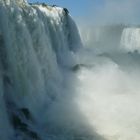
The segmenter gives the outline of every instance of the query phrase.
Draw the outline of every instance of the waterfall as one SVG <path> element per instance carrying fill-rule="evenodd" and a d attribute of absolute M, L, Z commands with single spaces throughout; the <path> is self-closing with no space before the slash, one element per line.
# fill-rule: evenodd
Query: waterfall
<path fill-rule="evenodd" d="M 129 52 L 140 51 L 140 28 L 139 28 L 133 27 L 135 28 L 125 28 L 123 31 L 121 39 L 121 46 L 122 50 Z"/>
<path fill-rule="evenodd" d="M 77 28 L 74 22 L 68 13 L 66 9 L 54 6 L 55 7 L 50 6 L 46 4 L 33 4 L 29 5 L 26 1 L 20 0 L 0 0 L 0 68 L 0 135 L 1 140 L 12 140 L 13 135 L 15 134 L 12 124 L 16 130 L 19 124 L 24 124 L 24 132 L 26 129 L 27 123 L 24 123 L 28 120 L 23 121 L 27 115 L 31 114 L 38 123 L 44 123 L 45 120 L 43 120 L 39 117 L 45 118 L 46 110 L 53 101 L 55 99 L 61 94 L 59 90 L 60 87 L 64 81 L 63 79 L 62 68 L 70 67 L 74 62 L 73 58 L 74 54 L 82 45 Z M 22 132 L 17 132 L 16 137 L 21 135 L 28 139 L 29 136 L 37 137 L 36 133 L 31 131 L 30 133 L 28 132 L 28 137 L 23 135 Z"/>
<path fill-rule="evenodd" d="M 81 37 L 84 45 L 88 47 L 94 47 L 94 50 L 98 52 L 98 53 L 105 52 L 114 52 L 119 51 L 120 47 L 119 49 L 121 37 L 123 30 L 126 27 L 123 25 L 119 25 L 119 24 L 117 25 L 110 25 L 94 26 L 90 26 L 86 27 L 88 26 L 82 27 L 82 25 L 80 29 L 81 33 Z"/>
<path fill-rule="evenodd" d="M 25 0 L 0 0 L 0 139 L 3 140 L 106 140 L 139 140 L 140 134 L 139 132 L 140 128 L 139 122 L 140 118 L 139 108 L 140 104 L 139 99 L 139 93 L 140 57 L 139 53 L 140 49 L 140 29 L 137 27 L 127 27 L 124 25 L 107 25 L 99 27 L 85 27 L 81 32 L 82 42 L 79 33 L 75 23 L 66 8 L 62 8 L 55 5 L 51 6 L 44 3 L 40 4 L 38 3 L 30 4 Z"/>

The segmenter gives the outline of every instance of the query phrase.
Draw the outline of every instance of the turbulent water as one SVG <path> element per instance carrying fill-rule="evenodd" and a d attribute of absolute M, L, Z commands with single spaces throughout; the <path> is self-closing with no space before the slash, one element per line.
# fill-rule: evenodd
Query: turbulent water
<path fill-rule="evenodd" d="M 140 126 L 139 121 L 140 115 L 139 108 L 140 104 L 139 101 L 140 95 L 139 91 L 140 91 L 139 85 L 140 81 L 139 77 L 140 75 L 140 58 L 139 49 L 140 45 L 139 40 L 140 40 L 139 29 L 138 27 L 124 27 L 116 25 L 112 25 L 114 26 L 96 27 L 89 31 L 84 34 L 82 29 L 81 33 L 82 39 L 84 43 L 87 47 L 86 51 L 82 51 L 79 57 L 80 58 L 80 63 L 84 63 L 87 67 L 82 67 L 78 75 L 79 80 L 80 78 L 80 84 L 77 98 L 79 107 L 83 113 L 87 120 L 90 124 L 92 129 L 95 129 L 98 134 L 105 140 L 132 140 L 130 139 L 138 140 L 140 137 Z M 114 41 L 114 37 L 117 39 Z"/>
<path fill-rule="evenodd" d="M 3 140 L 139 140 L 140 136 L 140 115 L 139 108 L 140 104 L 139 100 L 140 96 L 139 79 L 140 57 L 139 53 L 140 49 L 140 29 L 137 27 L 128 27 L 121 25 L 106 26 L 100 27 L 95 27 L 90 30 L 81 28 L 81 37 L 84 45 L 82 45 L 78 30 L 67 9 L 54 6 L 50 6 L 46 4 L 29 4 L 23 0 L 0 0 L 0 139 Z"/>
<path fill-rule="evenodd" d="M 30 5 L 23 1 L 6 0 L 0 0 L 0 70 L 0 102 L 1 106 L 0 111 L 0 139 L 4 140 L 19 139 L 38 139 L 38 137 L 43 137 L 43 134 L 39 134 L 44 131 L 44 134 L 52 135 L 50 133 L 55 133 L 56 129 L 60 130 L 57 126 L 50 123 L 49 119 L 53 119 L 48 114 L 50 106 L 52 107 L 54 103 L 58 101 L 60 97 L 64 97 L 65 92 L 66 81 L 64 75 L 64 69 L 67 69 L 75 63 L 73 59 L 75 51 L 82 46 L 80 38 L 75 24 L 69 15 L 67 9 L 60 8 L 55 6 L 55 7 L 45 5 Z M 54 116 L 60 114 L 53 112 Z"/>

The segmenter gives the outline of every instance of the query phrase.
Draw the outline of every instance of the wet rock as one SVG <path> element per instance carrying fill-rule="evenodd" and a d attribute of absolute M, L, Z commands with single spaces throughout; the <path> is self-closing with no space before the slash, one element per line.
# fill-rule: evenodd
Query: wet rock
<path fill-rule="evenodd" d="M 32 117 L 29 110 L 26 108 L 22 108 L 18 110 L 24 115 L 27 120 L 31 120 L 32 118 Z"/>
<path fill-rule="evenodd" d="M 21 121 L 20 117 L 17 115 L 13 114 L 11 120 L 12 124 L 14 128 L 14 129 L 18 129 L 25 130 L 27 129 L 27 124 L 25 124 L 25 123 Z"/>
<path fill-rule="evenodd" d="M 14 128 L 14 129 L 19 131 L 20 133 L 17 135 L 23 135 L 23 134 L 28 138 L 30 138 L 30 140 L 33 140 L 31 139 L 36 140 L 41 140 L 36 132 L 33 131 L 29 129 L 29 128 L 28 124 L 27 124 L 21 120 L 21 119 L 18 115 L 12 114 L 12 118 L 11 121 Z M 27 115 L 29 115 L 29 112 L 27 111 L 28 110 L 23 108 L 22 111 Z"/>
<path fill-rule="evenodd" d="M 72 67 L 72 71 L 77 71 L 81 69 L 83 67 L 87 68 L 91 68 L 92 66 L 84 64 L 76 64 L 76 65 Z"/>
<path fill-rule="evenodd" d="M 42 6 L 45 7 L 48 5 L 46 3 L 42 3 Z"/>
<path fill-rule="evenodd" d="M 52 7 L 57 7 L 57 5 L 52 5 Z"/>
<path fill-rule="evenodd" d="M 68 9 L 67 8 L 63 8 L 64 11 L 67 16 L 69 13 Z"/>

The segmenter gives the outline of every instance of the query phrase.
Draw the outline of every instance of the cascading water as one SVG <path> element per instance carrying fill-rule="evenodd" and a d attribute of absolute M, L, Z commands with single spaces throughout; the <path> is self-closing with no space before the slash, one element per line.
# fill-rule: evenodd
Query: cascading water
<path fill-rule="evenodd" d="M 31 117 L 32 116 L 38 125 L 39 125 L 37 129 L 39 129 L 40 124 L 46 124 L 48 117 L 47 118 L 46 113 L 49 107 L 58 97 L 63 95 L 62 91 L 60 90 L 64 84 L 63 85 L 64 79 L 62 75 L 62 67 L 64 69 L 73 65 L 74 61 L 72 59 L 76 50 L 82 46 L 78 31 L 75 24 L 71 18 L 68 14 L 68 10 L 63 8 L 49 6 L 45 4 L 39 4 L 29 5 L 26 1 L 20 0 L 0 0 L 0 107 L 0 139 L 4 140 L 21 139 L 40 139 L 36 132 L 32 127 L 34 127 Z"/>
<path fill-rule="evenodd" d="M 125 28 L 123 31 L 121 40 L 121 44 L 122 50 L 129 52 L 140 51 L 140 28 Z"/>
<path fill-rule="evenodd" d="M 140 134 L 139 132 L 140 128 L 139 120 L 140 116 L 139 109 L 140 104 L 139 99 L 139 82 L 140 69 L 139 40 L 139 28 L 129 28 L 122 25 L 105 26 L 95 28 L 86 34 L 87 28 L 81 34 L 84 44 L 88 48 L 83 48 L 76 25 L 70 16 L 67 9 L 55 6 L 51 6 L 44 4 L 29 4 L 23 0 L 0 0 L 0 139 L 3 140 L 139 140 Z"/>
<path fill-rule="evenodd" d="M 81 33 L 81 37 L 84 45 L 87 46 L 94 47 L 94 50 L 98 52 L 104 51 L 105 52 L 109 52 L 107 51 L 111 52 L 111 51 L 113 52 L 118 51 L 119 48 L 118 47 L 120 43 L 121 37 L 123 30 L 126 27 L 123 25 L 106 25 L 102 26 L 90 26 L 86 27 L 88 26 L 82 27 L 80 28 Z"/>

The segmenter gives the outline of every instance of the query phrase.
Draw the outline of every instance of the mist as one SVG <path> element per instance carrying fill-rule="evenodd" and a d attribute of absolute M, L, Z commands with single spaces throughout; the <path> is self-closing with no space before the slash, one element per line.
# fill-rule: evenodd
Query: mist
<path fill-rule="evenodd" d="M 3 140 L 32 140 L 36 139 L 41 140 L 128 140 L 139 140 L 140 136 L 140 113 L 139 109 L 140 103 L 139 99 L 140 97 L 140 78 L 140 35 L 139 20 L 137 14 L 139 1 L 119 1 L 106 0 L 95 9 L 92 7 L 89 12 L 90 22 L 88 17 L 82 19 L 78 24 L 79 32 L 75 23 L 66 8 L 61 8 L 55 5 L 51 6 L 44 3 L 29 4 L 25 1 L 21 0 L 0 0 L 0 16 L 2 20 L 0 20 L 0 87 L 1 91 L 0 96 L 1 105 L 0 114 L 0 138 Z"/>
<path fill-rule="evenodd" d="M 140 65 L 139 42 L 136 40 L 139 40 L 140 36 L 137 32 L 140 29 L 137 27 L 130 27 L 119 25 L 109 25 L 107 26 L 101 26 L 95 27 L 90 30 L 83 30 L 86 32 L 81 32 L 81 36 L 83 41 L 84 46 L 73 56 L 74 63 L 70 71 L 66 69 L 64 78 L 66 82 L 64 87 L 59 88 L 59 92 L 63 92 L 63 98 L 60 97 L 49 109 L 46 116 L 48 117 L 48 126 L 52 126 L 52 129 L 50 131 L 54 133 L 59 132 L 59 134 L 65 134 L 65 139 L 72 138 L 74 133 L 77 138 L 93 140 L 138 140 L 140 136 L 139 132 L 140 128 L 139 120 L 140 122 L 140 114 L 139 110 L 140 102 L 139 103 L 140 93 L 139 95 L 140 87 L 139 85 L 140 81 L 139 77 L 140 75 Z M 57 131 L 53 131 L 55 127 Z M 86 36 L 88 38 L 83 38 Z"/>
<path fill-rule="evenodd" d="M 140 80 L 139 79 L 140 73 L 139 68 L 139 64 L 136 64 L 136 61 L 134 57 L 127 54 L 112 54 L 116 56 L 96 56 L 93 48 L 93 53 L 90 48 L 90 52 L 86 53 L 84 59 L 82 54 L 83 60 L 79 59 L 86 65 L 91 67 L 89 68 L 83 68 L 79 71 L 78 76 L 80 82 L 80 86 L 78 87 L 78 91 L 76 99 L 77 99 L 79 108 L 85 117 L 87 122 L 91 125 L 91 130 L 96 130 L 96 132 L 106 140 L 128 140 L 132 139 L 137 140 L 139 139 L 139 131 L 140 127 L 139 120 L 140 116 L 139 107 L 139 96 L 140 98 L 139 89 L 140 91 L 139 84 Z M 127 64 L 132 65 L 128 66 Z"/>
<path fill-rule="evenodd" d="M 55 133 L 65 135 L 65 139 L 75 139 L 75 137 L 82 139 L 97 140 L 139 140 L 140 134 L 139 135 L 140 126 L 139 122 L 140 115 L 139 108 L 140 104 L 139 100 L 140 96 L 139 92 L 140 88 L 139 84 L 140 82 L 139 75 L 140 77 L 140 61 L 139 63 L 140 55 L 140 43 L 139 24 L 140 20 L 137 15 L 140 11 L 138 6 L 140 2 L 136 0 L 131 1 L 123 0 L 116 1 L 106 0 L 103 5 L 93 9 L 91 7 L 89 14 L 90 19 L 87 17 L 77 22 L 83 46 L 73 57 L 74 62 L 69 70 L 64 71 L 66 79 L 63 81 L 68 81 L 65 86 L 60 88 L 58 92 L 64 92 L 63 98 L 60 97 L 49 109 L 46 116 L 48 117 L 48 126 L 52 126 L 50 133 Z"/>
<path fill-rule="evenodd" d="M 94 139 L 97 140 L 101 139 L 106 140 L 139 140 L 140 134 L 139 135 L 140 125 L 140 113 L 139 108 L 140 104 L 139 100 L 140 96 L 140 85 L 139 87 L 140 79 L 139 80 L 140 72 L 140 41 L 139 26 L 140 20 L 139 15 L 140 11 L 139 7 L 140 1 L 138 0 L 117 0 L 119 1 L 111 0 L 105 0 L 103 5 L 95 8 L 94 6 L 90 9 L 89 16 L 90 18 L 86 17 L 77 22 L 81 37 L 84 48 L 79 51 L 75 58 L 78 65 L 78 70 L 76 70 L 75 75 L 76 79 L 73 85 L 74 92 L 73 96 L 76 108 L 75 108 L 79 113 L 83 117 L 79 117 L 78 121 L 84 119 L 82 122 L 86 123 L 89 133 L 100 136 Z M 79 124 L 76 125 L 79 131 L 81 127 L 78 128 Z"/>
<path fill-rule="evenodd" d="M 113 23 L 120 24 L 139 24 L 140 20 L 139 16 L 140 8 L 139 10 L 140 1 L 138 0 L 105 0 L 100 0 L 98 3 L 98 5 L 96 1 L 92 1 L 92 3 L 90 7 L 89 6 L 89 11 L 87 11 L 89 14 L 89 21 L 97 25 L 102 24 L 100 25 L 109 24 L 115 24 Z"/>

